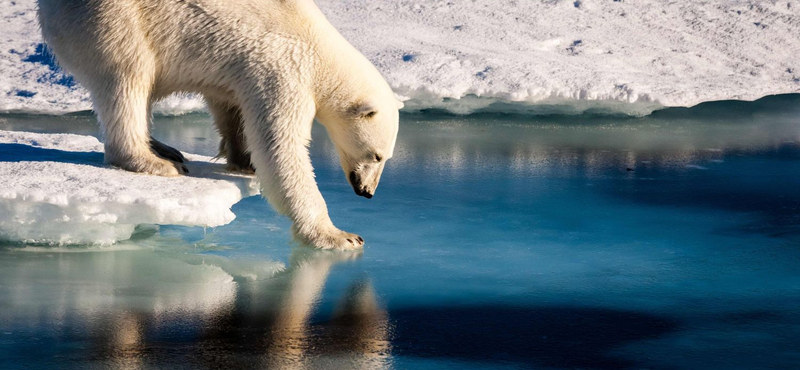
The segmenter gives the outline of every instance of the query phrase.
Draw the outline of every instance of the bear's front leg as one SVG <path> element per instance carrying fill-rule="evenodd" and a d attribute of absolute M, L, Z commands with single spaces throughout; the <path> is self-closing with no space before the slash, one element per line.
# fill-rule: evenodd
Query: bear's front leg
<path fill-rule="evenodd" d="M 262 193 L 277 211 L 287 216 L 293 221 L 292 232 L 297 241 L 321 249 L 353 249 L 362 247 L 365 241 L 360 236 L 343 231 L 335 227 L 329 217 L 326 204 L 317 186 L 307 147 L 310 141 L 311 129 L 315 112 L 312 99 L 308 99 L 285 107 L 267 106 L 242 108 L 246 141 L 251 152 L 251 159 L 262 189 Z"/>

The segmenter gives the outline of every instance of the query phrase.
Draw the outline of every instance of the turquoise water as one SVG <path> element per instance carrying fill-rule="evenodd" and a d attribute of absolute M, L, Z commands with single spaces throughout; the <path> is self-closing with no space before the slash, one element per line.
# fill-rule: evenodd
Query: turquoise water
<path fill-rule="evenodd" d="M 236 221 L 215 229 L 143 225 L 132 240 L 112 247 L 0 247 L 0 359 L 1 368 L 234 368 L 251 367 L 272 368 L 555 369 L 685 368 L 706 369 L 796 368 L 800 362 L 800 129 L 800 96 L 771 97 L 755 103 L 714 103 L 691 109 L 670 109 L 645 118 L 601 117 L 449 116 L 432 112 L 403 116 L 395 157 L 388 163 L 375 198 L 368 200 L 352 194 L 323 130 L 317 127 L 311 150 L 317 177 L 334 222 L 342 229 L 361 234 L 367 242 L 363 253 L 320 252 L 292 246 L 287 222 L 256 196 L 235 205 Z M 215 154 L 217 139 L 208 116 L 157 117 L 154 136 L 190 153 Z M 93 117 L 80 114 L 66 117 L 2 116 L 0 129 L 97 134 Z"/>

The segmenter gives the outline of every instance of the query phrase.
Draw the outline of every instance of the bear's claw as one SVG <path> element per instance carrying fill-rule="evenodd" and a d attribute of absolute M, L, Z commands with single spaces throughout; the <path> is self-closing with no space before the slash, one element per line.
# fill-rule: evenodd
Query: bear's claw
<path fill-rule="evenodd" d="M 365 243 L 363 238 L 355 234 L 349 233 L 336 229 L 332 231 L 321 233 L 309 237 L 297 236 L 301 241 L 310 246 L 321 249 L 349 250 L 361 248 Z"/>
<path fill-rule="evenodd" d="M 182 175 L 188 173 L 188 169 L 184 164 L 159 157 L 150 153 L 143 157 L 130 158 L 122 160 L 118 159 L 107 159 L 106 163 L 113 165 L 128 171 L 168 177 Z"/>
<path fill-rule="evenodd" d="M 150 146 L 153 151 L 159 156 L 165 159 L 180 163 L 184 163 L 186 160 L 182 153 L 180 151 L 161 142 L 151 138 L 150 142 Z"/>

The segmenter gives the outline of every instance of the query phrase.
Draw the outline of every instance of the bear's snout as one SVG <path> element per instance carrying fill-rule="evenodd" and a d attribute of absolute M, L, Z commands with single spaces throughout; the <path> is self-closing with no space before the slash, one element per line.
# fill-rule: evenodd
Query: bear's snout
<path fill-rule="evenodd" d="M 357 195 L 362 196 L 368 199 L 372 198 L 374 194 L 374 189 L 371 189 L 367 186 L 363 184 L 361 177 L 356 171 L 351 171 L 349 175 L 349 180 L 354 190 Z"/>

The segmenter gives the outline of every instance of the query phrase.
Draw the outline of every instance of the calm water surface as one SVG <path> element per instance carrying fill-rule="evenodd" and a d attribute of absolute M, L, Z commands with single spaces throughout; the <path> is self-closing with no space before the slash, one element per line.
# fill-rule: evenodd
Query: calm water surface
<path fill-rule="evenodd" d="M 389 161 L 374 199 L 358 198 L 348 186 L 325 132 L 317 126 L 311 150 L 318 181 L 336 225 L 367 239 L 363 253 L 320 252 L 292 246 L 287 222 L 256 196 L 235 205 L 235 222 L 213 229 L 142 225 L 133 240 L 111 247 L 0 246 L 0 368 L 248 368 L 545 369 L 566 368 L 597 369 L 730 369 L 799 368 L 800 354 L 800 96 L 782 96 L 750 104 L 718 103 L 687 110 L 668 110 L 643 118 L 595 117 L 448 116 L 431 113 L 403 116 L 395 157 Z M 218 139 L 206 115 L 156 118 L 155 137 L 186 151 L 214 155 Z M 89 115 L 60 116 L 0 116 L 0 129 L 97 134 L 95 120 Z"/>

